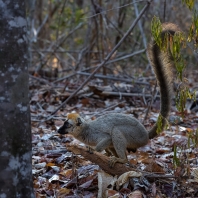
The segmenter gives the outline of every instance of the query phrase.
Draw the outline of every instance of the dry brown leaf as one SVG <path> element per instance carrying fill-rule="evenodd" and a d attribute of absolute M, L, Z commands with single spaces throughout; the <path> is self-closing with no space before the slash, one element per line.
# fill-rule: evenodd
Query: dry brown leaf
<path fill-rule="evenodd" d="M 117 191 L 110 189 L 108 189 L 107 192 L 107 197 L 110 198 L 108 197 L 116 198 L 114 197 L 119 197 L 119 193 Z"/>
<path fill-rule="evenodd" d="M 69 169 L 65 170 L 59 173 L 68 179 L 70 179 L 73 173 L 73 170 L 72 169 Z"/>
<path fill-rule="evenodd" d="M 114 177 L 108 174 L 103 171 L 99 171 L 98 174 L 98 197 L 106 197 L 107 190 L 107 186 L 111 185 L 113 187 L 117 179 L 117 177 Z"/>
<path fill-rule="evenodd" d="M 187 180 L 191 183 L 193 182 L 198 183 L 198 168 L 194 169 L 193 168 L 191 175 L 195 178 L 192 179 Z"/>
<path fill-rule="evenodd" d="M 137 165 L 137 159 L 131 159 L 130 158 L 129 163 L 133 165 Z"/>
<path fill-rule="evenodd" d="M 55 166 L 55 163 L 52 163 L 50 162 L 46 164 L 46 166 L 51 167 L 51 166 Z"/>
<path fill-rule="evenodd" d="M 69 194 L 71 191 L 70 189 L 64 188 L 60 188 L 57 194 L 57 197 L 60 198 L 65 198 L 65 196 Z"/>
<path fill-rule="evenodd" d="M 128 171 L 130 172 L 127 172 L 121 175 L 118 179 L 116 183 L 116 189 L 118 190 L 120 186 L 121 186 L 128 181 L 130 177 L 141 177 L 142 175 L 143 174 L 138 172 L 132 171 Z"/>
<path fill-rule="evenodd" d="M 164 173 L 165 173 L 164 168 L 163 170 L 163 166 L 162 168 L 158 163 L 155 163 L 157 162 L 153 160 L 151 161 L 150 162 L 146 167 L 144 170 L 149 172 Z"/>
<path fill-rule="evenodd" d="M 128 195 L 128 198 L 142 198 L 142 192 L 137 190 L 133 192 Z"/>

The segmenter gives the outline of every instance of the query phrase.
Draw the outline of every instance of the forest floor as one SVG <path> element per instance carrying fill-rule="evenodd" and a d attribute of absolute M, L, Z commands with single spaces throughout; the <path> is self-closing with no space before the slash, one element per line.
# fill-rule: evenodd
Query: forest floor
<path fill-rule="evenodd" d="M 67 113 L 72 112 L 78 112 L 87 119 L 95 119 L 101 115 L 111 112 L 120 112 L 133 115 L 144 124 L 148 130 L 156 122 L 160 107 L 159 94 L 155 94 L 156 97 L 151 106 L 151 110 L 147 113 L 148 105 L 153 93 L 153 88 L 155 84 L 154 76 L 140 79 L 133 83 L 119 83 L 115 81 L 110 81 L 109 86 L 104 86 L 103 80 L 95 79 L 90 84 L 86 86 L 62 108 L 55 115 L 51 115 L 62 103 L 74 91 L 82 84 L 83 80 L 81 79 L 75 82 L 69 81 L 62 81 L 55 83 L 35 77 L 30 77 L 30 103 L 32 130 L 32 138 L 33 154 L 32 158 L 34 187 L 37 198 L 52 197 L 62 198 L 66 197 L 71 198 L 80 198 L 109 197 L 113 198 L 122 197 L 128 197 L 132 198 L 141 197 L 198 197 L 198 149 L 196 145 L 198 142 L 198 115 L 197 100 L 188 100 L 186 104 L 186 110 L 183 116 L 177 111 L 173 99 L 168 127 L 157 137 L 151 140 L 146 146 L 139 148 L 135 153 L 128 153 L 129 163 L 135 167 L 134 171 L 119 177 L 105 172 L 97 165 L 80 155 L 77 155 L 68 150 L 68 145 L 71 144 L 86 146 L 69 135 L 62 136 L 56 132 L 66 118 Z M 191 91 L 197 91 L 191 88 L 196 88 L 198 84 L 197 73 L 189 74 L 189 86 Z"/>

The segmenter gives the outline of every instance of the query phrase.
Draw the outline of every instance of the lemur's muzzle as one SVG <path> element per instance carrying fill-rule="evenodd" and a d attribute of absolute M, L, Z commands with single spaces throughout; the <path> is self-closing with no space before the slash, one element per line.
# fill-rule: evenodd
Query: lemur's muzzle
<path fill-rule="evenodd" d="M 61 134 L 68 134 L 68 129 L 72 127 L 73 125 L 68 122 L 68 120 L 66 120 L 63 125 L 63 126 L 60 127 L 57 132 Z"/>

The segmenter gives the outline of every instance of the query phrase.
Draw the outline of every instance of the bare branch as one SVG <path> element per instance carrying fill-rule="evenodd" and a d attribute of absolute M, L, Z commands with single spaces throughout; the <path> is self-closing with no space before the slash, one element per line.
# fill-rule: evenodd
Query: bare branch
<path fill-rule="evenodd" d="M 108 79 L 116 81 L 125 82 L 131 83 L 134 82 L 136 84 L 140 84 L 149 86 L 149 83 L 138 81 L 133 81 L 132 79 L 120 78 L 115 77 L 111 76 L 104 75 L 100 74 L 97 74 L 93 76 L 95 76 L 95 77 L 103 79 Z M 92 75 L 90 73 L 82 72 L 77 72 L 77 74 L 88 76 Z"/>

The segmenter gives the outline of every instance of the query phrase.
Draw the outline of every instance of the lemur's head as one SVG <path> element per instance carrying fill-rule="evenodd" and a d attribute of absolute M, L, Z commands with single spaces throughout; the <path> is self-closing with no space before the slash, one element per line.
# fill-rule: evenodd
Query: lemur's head
<path fill-rule="evenodd" d="M 80 127 L 84 121 L 80 116 L 79 114 L 75 113 L 69 113 L 67 116 L 67 118 L 63 125 L 63 126 L 60 127 L 57 132 L 61 134 L 71 134 L 75 136 L 75 132 L 79 131 L 78 130 L 78 127 Z"/>

